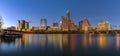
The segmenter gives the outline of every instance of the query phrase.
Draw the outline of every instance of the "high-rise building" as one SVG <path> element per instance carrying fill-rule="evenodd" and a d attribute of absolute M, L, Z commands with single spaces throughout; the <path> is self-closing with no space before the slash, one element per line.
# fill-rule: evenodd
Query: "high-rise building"
<path fill-rule="evenodd" d="M 72 19 L 70 19 L 69 24 L 69 29 L 70 31 L 74 31 L 75 29 L 74 20 Z"/>
<path fill-rule="evenodd" d="M 47 26 L 47 20 L 45 19 L 41 19 L 40 22 L 40 29 L 42 30 L 46 30 Z"/>
<path fill-rule="evenodd" d="M 60 21 L 60 29 L 62 29 L 62 21 Z"/>
<path fill-rule="evenodd" d="M 18 23 L 17 30 L 20 30 L 27 29 L 25 30 L 29 29 L 29 22 L 28 22 L 24 20 L 18 20 Z"/>
<path fill-rule="evenodd" d="M 56 22 L 53 23 L 53 28 L 58 28 L 58 23 Z"/>
<path fill-rule="evenodd" d="M 70 18 L 70 11 L 68 9 L 66 12 L 66 16 L 62 16 L 62 22 L 61 27 L 62 31 L 68 31 L 70 27 L 69 28 Z"/>
<path fill-rule="evenodd" d="M 70 19 L 70 11 L 68 9 L 66 12 L 66 16 L 69 21 Z"/>
<path fill-rule="evenodd" d="M 79 30 L 82 30 L 82 27 L 83 21 L 79 21 Z"/>
<path fill-rule="evenodd" d="M 102 21 L 98 23 L 98 29 L 96 30 L 108 30 L 109 28 L 109 22 L 107 21 Z"/>
<path fill-rule="evenodd" d="M 66 22 L 69 24 L 70 24 L 70 11 L 68 9 L 66 12 L 66 17 L 68 21 Z M 68 25 L 68 30 L 70 30 L 70 26 Z"/>
<path fill-rule="evenodd" d="M 18 26 L 17 24 L 17 30 L 21 30 L 21 24 L 19 19 L 17 22 Z"/>
<path fill-rule="evenodd" d="M 62 31 L 68 31 L 69 30 L 68 27 L 68 21 L 67 17 L 63 16 L 62 17 Z"/>
<path fill-rule="evenodd" d="M 88 20 L 89 19 L 85 19 L 79 22 L 79 30 L 88 31 L 90 26 L 91 26 Z"/>
<path fill-rule="evenodd" d="M 89 19 L 84 19 L 83 21 L 82 30 L 87 31 L 88 31 L 90 26 L 91 26 L 88 20 Z"/>
<path fill-rule="evenodd" d="M 25 29 L 29 29 L 29 22 L 25 22 Z"/>
<path fill-rule="evenodd" d="M 25 22 L 27 21 L 24 20 L 19 21 L 21 22 L 21 28 L 24 29 L 25 29 Z"/>

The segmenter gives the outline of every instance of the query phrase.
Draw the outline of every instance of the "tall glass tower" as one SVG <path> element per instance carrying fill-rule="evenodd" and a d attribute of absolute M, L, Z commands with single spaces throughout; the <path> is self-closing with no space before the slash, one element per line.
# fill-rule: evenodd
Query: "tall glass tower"
<path fill-rule="evenodd" d="M 69 27 L 70 21 L 70 11 L 68 9 L 66 12 L 67 23 L 66 21 L 67 25 L 69 31 L 70 29 L 70 25 Z"/>
<path fill-rule="evenodd" d="M 47 26 L 47 20 L 45 19 L 41 19 L 40 22 L 40 27 L 42 30 L 46 30 Z"/>
<path fill-rule="evenodd" d="M 70 19 L 70 11 L 68 9 L 66 12 L 66 16 L 69 21 Z"/>

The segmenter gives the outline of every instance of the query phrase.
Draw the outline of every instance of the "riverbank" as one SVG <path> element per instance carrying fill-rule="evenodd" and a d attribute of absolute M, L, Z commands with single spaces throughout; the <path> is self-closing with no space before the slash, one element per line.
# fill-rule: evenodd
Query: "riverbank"
<path fill-rule="evenodd" d="M 83 31 L 68 31 L 56 32 L 43 32 L 35 31 L 27 32 L 25 31 L 21 33 L 35 34 L 82 34 L 86 33 L 91 34 L 113 34 L 120 33 L 120 31 L 85 31 L 87 32 Z"/>

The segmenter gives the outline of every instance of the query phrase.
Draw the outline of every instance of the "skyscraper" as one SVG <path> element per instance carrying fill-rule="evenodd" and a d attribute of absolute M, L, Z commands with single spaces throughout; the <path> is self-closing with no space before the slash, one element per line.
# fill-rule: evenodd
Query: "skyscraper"
<path fill-rule="evenodd" d="M 82 27 L 83 21 L 79 21 L 79 30 L 82 30 Z"/>
<path fill-rule="evenodd" d="M 25 30 L 29 29 L 29 22 L 28 22 L 24 20 L 18 20 L 18 23 L 17 30 L 20 30 L 25 29 Z"/>
<path fill-rule="evenodd" d="M 70 31 L 74 31 L 75 29 L 74 20 L 72 19 L 70 19 L 69 24 L 69 29 Z"/>
<path fill-rule="evenodd" d="M 68 25 L 71 25 L 70 18 L 70 11 L 68 9 L 66 12 L 66 16 L 62 16 L 62 29 L 63 31 L 67 31 L 70 30 L 71 26 Z"/>
<path fill-rule="evenodd" d="M 53 28 L 58 28 L 58 23 L 56 22 L 53 23 Z"/>
<path fill-rule="evenodd" d="M 21 24 L 21 28 L 24 29 L 25 29 L 25 23 L 26 21 L 25 20 L 21 20 L 20 22 Z"/>
<path fill-rule="evenodd" d="M 89 19 L 85 19 L 79 22 L 79 30 L 88 31 L 90 26 L 91 26 L 88 20 Z"/>
<path fill-rule="evenodd" d="M 102 21 L 98 23 L 98 29 L 96 30 L 108 30 L 109 26 L 109 22 L 107 21 Z"/>
<path fill-rule="evenodd" d="M 29 22 L 25 22 L 25 29 L 29 29 Z"/>
<path fill-rule="evenodd" d="M 62 17 L 62 31 L 68 31 L 69 30 L 68 27 L 68 21 L 67 17 L 63 16 Z"/>
<path fill-rule="evenodd" d="M 21 30 L 21 24 L 19 19 L 17 22 L 18 26 L 17 24 L 17 30 Z"/>
<path fill-rule="evenodd" d="M 66 12 L 66 16 L 69 21 L 70 19 L 70 11 L 68 9 Z"/>
<path fill-rule="evenodd" d="M 47 20 L 45 19 L 41 19 L 40 22 L 40 29 L 42 30 L 46 30 L 47 26 Z"/>

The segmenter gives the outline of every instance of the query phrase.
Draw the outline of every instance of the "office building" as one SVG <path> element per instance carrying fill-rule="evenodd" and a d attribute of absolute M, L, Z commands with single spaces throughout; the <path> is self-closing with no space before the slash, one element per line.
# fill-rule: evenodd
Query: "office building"
<path fill-rule="evenodd" d="M 74 20 L 72 19 L 70 19 L 69 24 L 69 31 L 74 31 L 75 29 Z"/>
<path fill-rule="evenodd" d="M 91 26 L 88 20 L 89 19 L 85 19 L 83 20 L 82 29 L 84 31 L 88 31 L 90 26 Z"/>
<path fill-rule="evenodd" d="M 29 22 L 25 22 L 25 29 L 29 29 Z"/>
<path fill-rule="evenodd" d="M 90 24 L 88 20 L 89 19 L 85 19 L 79 22 L 79 30 L 86 31 L 88 31 L 90 29 L 88 28 L 92 26 Z"/>
<path fill-rule="evenodd" d="M 33 26 L 32 29 L 34 31 L 38 31 L 39 29 L 39 27 L 37 26 Z"/>
<path fill-rule="evenodd" d="M 66 16 L 62 16 L 62 22 L 61 27 L 62 31 L 68 31 L 70 27 L 69 28 L 70 18 L 70 11 L 68 9 L 66 12 Z"/>
<path fill-rule="evenodd" d="M 58 28 L 58 23 L 56 22 L 53 23 L 53 28 Z"/>
<path fill-rule="evenodd" d="M 62 17 L 62 31 L 68 31 L 69 30 L 68 27 L 68 21 L 67 17 L 63 16 Z"/>
<path fill-rule="evenodd" d="M 97 30 L 108 30 L 109 28 L 109 22 L 107 21 L 102 21 L 98 23 L 98 27 Z"/>
<path fill-rule="evenodd" d="M 47 20 L 45 19 L 41 19 L 40 22 L 40 29 L 42 30 L 46 30 L 47 26 Z"/>
<path fill-rule="evenodd" d="M 79 25 L 78 30 L 82 30 L 82 27 L 83 21 L 79 21 Z"/>
<path fill-rule="evenodd" d="M 17 30 L 21 30 L 19 31 L 24 30 L 30 29 L 29 28 L 29 22 L 28 22 L 24 20 L 18 20 Z"/>
<path fill-rule="evenodd" d="M 69 21 L 70 19 L 70 11 L 68 9 L 66 12 L 66 16 Z"/>
<path fill-rule="evenodd" d="M 21 24 L 19 19 L 17 22 L 18 26 L 17 24 L 17 30 L 21 30 Z"/>

